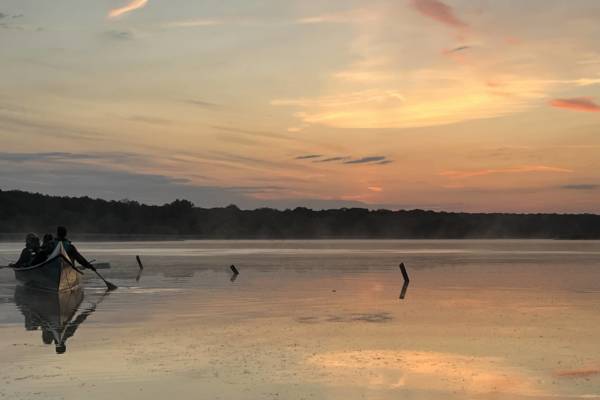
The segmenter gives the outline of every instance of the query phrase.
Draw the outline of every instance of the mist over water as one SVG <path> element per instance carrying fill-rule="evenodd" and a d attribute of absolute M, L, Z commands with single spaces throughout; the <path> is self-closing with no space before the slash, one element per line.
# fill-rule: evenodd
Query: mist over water
<path fill-rule="evenodd" d="M 22 296 L 11 271 L 0 270 L 0 395 L 5 398 L 103 398 L 163 399 L 176 387 L 180 398 L 265 399 L 374 398 L 452 399 L 591 398 L 600 396 L 600 352 L 596 349 L 600 330 L 600 241 L 330 241 L 182 241 L 160 242 L 77 242 L 81 253 L 113 266 L 101 272 L 120 289 L 107 295 L 101 282 L 87 273 L 82 298 L 74 296 L 63 302 L 63 319 Z M 14 259 L 20 250 L 20 243 L 0 243 L 0 265 Z M 45 330 L 64 338 L 65 354 L 56 354 L 55 345 L 42 342 Z M 397 265 L 404 261 L 412 281 L 400 300 L 403 279 Z M 140 255 L 145 267 L 140 277 L 135 255 Z M 234 263 L 241 273 L 235 278 L 228 267 Z"/>

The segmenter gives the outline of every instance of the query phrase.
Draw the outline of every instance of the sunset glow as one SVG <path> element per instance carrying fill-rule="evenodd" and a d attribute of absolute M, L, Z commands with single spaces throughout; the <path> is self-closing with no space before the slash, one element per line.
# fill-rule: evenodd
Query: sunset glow
<path fill-rule="evenodd" d="M 89 3 L 73 0 L 50 2 L 7 0 L 0 7 L 0 42 L 4 53 L 0 69 L 0 188 L 119 199 L 130 198 L 154 204 L 185 197 L 200 206 L 237 204 L 241 207 L 315 207 L 416 208 L 459 211 L 600 212 L 600 47 L 599 2 L 592 0 L 529 2 L 505 1 L 429 0 L 321 2 L 280 1 L 211 3 L 182 0 L 171 2 L 142 0 Z"/>

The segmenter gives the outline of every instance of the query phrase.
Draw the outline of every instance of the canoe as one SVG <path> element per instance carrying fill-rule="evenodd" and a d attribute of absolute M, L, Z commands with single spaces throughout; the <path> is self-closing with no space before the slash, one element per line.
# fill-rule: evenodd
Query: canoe
<path fill-rule="evenodd" d="M 79 287 L 80 283 L 80 276 L 81 272 L 77 269 L 61 243 L 59 243 L 46 261 L 32 266 L 14 269 L 16 280 L 20 283 L 25 286 L 43 290 L 59 292 L 73 290 Z"/>

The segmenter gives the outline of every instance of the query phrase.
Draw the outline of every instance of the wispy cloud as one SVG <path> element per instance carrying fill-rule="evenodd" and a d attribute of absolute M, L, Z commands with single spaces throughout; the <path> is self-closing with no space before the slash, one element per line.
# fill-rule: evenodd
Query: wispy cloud
<path fill-rule="evenodd" d="M 22 14 L 8 14 L 0 12 L 0 20 L 3 19 L 16 19 L 24 17 L 24 15 Z"/>
<path fill-rule="evenodd" d="M 445 86 L 438 86 L 427 90 L 408 88 L 406 96 L 398 90 L 382 89 L 371 89 L 363 91 L 342 93 L 312 98 L 278 99 L 272 101 L 271 105 L 301 108 L 293 114 L 305 125 L 324 125 L 339 128 L 367 129 L 390 128 L 405 128 L 448 124 L 475 119 L 488 118 L 520 111 L 532 106 L 534 100 L 544 97 L 543 89 L 548 85 L 540 82 L 509 82 L 503 89 L 512 96 L 499 96 L 492 93 L 487 85 L 469 77 L 459 83 L 453 80 Z M 422 76 L 414 79 L 424 79 Z"/>
<path fill-rule="evenodd" d="M 0 29 L 14 30 L 21 31 L 41 31 L 42 28 L 35 26 L 21 24 L 15 23 L 14 20 L 23 18 L 25 16 L 22 14 L 8 14 L 0 12 Z"/>
<path fill-rule="evenodd" d="M 580 86 L 582 87 L 587 86 L 596 85 L 600 84 L 600 78 L 576 78 L 578 79 L 546 80 L 540 80 L 540 82 L 551 84 L 560 84 Z"/>
<path fill-rule="evenodd" d="M 350 157 L 341 157 L 337 156 L 339 157 L 332 157 L 326 158 L 319 160 L 317 160 L 314 162 L 323 163 L 331 162 L 342 161 L 346 160 Z"/>
<path fill-rule="evenodd" d="M 439 175 L 454 179 L 459 179 L 477 177 L 498 174 L 532 173 L 554 172 L 557 173 L 573 173 L 573 170 L 564 168 L 541 165 L 526 165 L 524 166 L 519 166 L 506 168 L 486 169 L 467 171 L 449 170 L 440 172 Z"/>
<path fill-rule="evenodd" d="M 25 162 L 32 161 L 53 160 L 58 161 L 71 160 L 78 160 L 94 158 L 93 156 L 86 154 L 77 154 L 65 152 L 51 152 L 29 153 L 8 153 L 4 152 L 0 154 L 0 161 L 15 162 Z"/>
<path fill-rule="evenodd" d="M 287 191 L 291 189 L 283 186 L 271 185 L 257 185 L 253 186 L 237 186 L 229 187 L 226 189 L 241 193 L 253 194 L 268 193 L 277 193 Z"/>
<path fill-rule="evenodd" d="M 464 45 L 466 46 L 459 46 L 445 51 L 446 54 L 456 53 L 458 52 L 462 52 L 464 51 L 472 48 L 472 46 L 468 46 Z"/>
<path fill-rule="evenodd" d="M 135 10 L 142 8 L 148 3 L 148 0 L 132 0 L 126 5 L 122 7 L 113 9 L 109 11 L 108 18 L 117 18 Z"/>
<path fill-rule="evenodd" d="M 200 27 L 215 26 L 224 24 L 224 20 L 210 19 L 193 19 L 189 20 L 173 21 L 163 24 L 163 27 L 168 28 L 187 28 Z"/>
<path fill-rule="evenodd" d="M 591 65 L 600 64 L 600 54 L 598 53 L 588 53 L 586 56 L 577 62 L 577 64 L 582 65 Z"/>
<path fill-rule="evenodd" d="M 128 162 L 138 161 L 142 158 L 139 154 L 120 152 L 93 152 L 83 153 L 61 152 L 14 153 L 5 152 L 0 152 L 0 162 L 15 164 L 30 163 L 43 163 L 55 165 L 76 164 L 83 165 L 99 163 L 113 165 L 124 164 Z"/>
<path fill-rule="evenodd" d="M 69 124 L 68 121 L 59 121 L 61 122 L 34 119 L 29 116 L 33 113 L 21 109 L 18 113 L 10 114 L 0 115 L 0 128 L 8 132 L 24 134 L 31 134 L 47 136 L 52 135 L 55 137 L 68 138 L 78 140 L 99 140 L 103 135 L 103 133 L 87 128 L 80 128 Z"/>
<path fill-rule="evenodd" d="M 411 4 L 414 9 L 423 15 L 453 28 L 467 28 L 467 24 L 455 15 L 454 11 L 451 7 L 440 1 L 436 0 L 412 0 Z"/>
<path fill-rule="evenodd" d="M 338 162 L 341 164 L 351 165 L 360 164 L 373 164 L 382 165 L 394 162 L 385 156 L 369 156 L 357 158 L 352 158 L 349 156 L 341 156 L 327 157 L 323 155 L 319 154 L 308 154 L 295 157 L 296 160 L 310 160 L 314 163 L 331 163 Z"/>
<path fill-rule="evenodd" d="M 401 93 L 393 90 L 374 90 L 368 90 L 360 91 L 338 95 L 326 96 L 319 98 L 279 99 L 274 100 L 270 103 L 275 106 L 294 106 L 309 107 L 313 106 L 322 107 L 336 107 L 356 105 L 361 105 L 367 103 L 372 103 L 377 104 L 393 102 L 403 102 L 405 99 Z"/>
<path fill-rule="evenodd" d="M 167 125 L 171 124 L 172 121 L 162 118 L 143 115 L 134 115 L 126 119 L 131 121 L 147 123 L 147 124 L 162 125 Z"/>
<path fill-rule="evenodd" d="M 132 30 L 109 30 L 104 33 L 106 37 L 110 39 L 121 40 L 130 40 L 134 39 L 135 36 Z"/>
<path fill-rule="evenodd" d="M 362 23 L 376 19 L 380 16 L 378 12 L 370 9 L 353 9 L 336 12 L 309 16 L 286 20 L 281 20 L 276 22 L 268 19 L 242 16 L 234 17 L 201 18 L 182 20 L 174 20 L 162 24 L 162 28 L 184 28 L 207 27 L 224 25 L 269 26 L 273 26 L 282 24 L 297 24 L 301 25 L 324 24 L 331 24 Z"/>
<path fill-rule="evenodd" d="M 210 129 L 211 128 L 222 131 L 242 134 L 254 137 L 260 137 L 274 139 L 289 141 L 297 141 L 298 139 L 280 134 L 272 132 L 257 130 L 245 129 L 241 128 L 224 126 L 216 125 L 210 125 Z"/>
<path fill-rule="evenodd" d="M 595 190 L 600 189 L 600 184 L 568 184 L 560 186 L 561 189 L 572 190 L 580 190 L 584 191 L 589 190 Z"/>
<path fill-rule="evenodd" d="M 594 102 L 591 98 L 585 97 L 580 97 L 576 98 L 553 99 L 550 103 L 551 107 L 567 109 L 575 111 L 588 112 L 600 112 L 600 105 Z"/>
<path fill-rule="evenodd" d="M 218 104 L 212 102 L 196 99 L 186 99 L 188 100 L 184 100 L 184 102 L 192 105 L 200 107 L 210 109 L 214 109 L 222 107 Z"/>
<path fill-rule="evenodd" d="M 362 164 L 375 163 L 379 163 L 384 161 L 388 161 L 385 156 L 370 156 L 368 157 L 364 157 L 356 159 L 344 161 L 344 164 Z"/>
<path fill-rule="evenodd" d="M 335 23 L 350 23 L 363 22 L 377 18 L 379 16 L 375 11 L 367 9 L 354 9 L 352 10 L 343 11 L 332 13 L 327 13 L 313 16 L 305 17 L 296 20 L 296 23 L 301 24 L 312 24 Z"/>

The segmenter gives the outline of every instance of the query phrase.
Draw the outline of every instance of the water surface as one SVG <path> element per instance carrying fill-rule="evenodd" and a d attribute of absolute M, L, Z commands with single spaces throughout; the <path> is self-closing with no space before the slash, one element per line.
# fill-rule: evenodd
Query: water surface
<path fill-rule="evenodd" d="M 101 271 L 121 288 L 107 295 L 100 281 L 87 273 L 84 291 L 62 299 L 39 299 L 16 286 L 12 272 L 0 269 L 0 398 L 19 399 L 162 399 L 177 393 L 179 398 L 239 399 L 565 399 L 600 398 L 600 241 L 181 241 L 175 242 L 80 242 L 79 249 L 88 257 L 111 263 L 112 269 Z M 20 251 L 19 243 L 0 243 L 0 265 L 14 259 Z M 403 261 L 412 279 L 401 300 L 403 281 L 397 265 Z M 139 253 L 146 268 L 140 278 L 135 258 Z M 228 265 L 235 264 L 242 273 L 234 280 Z"/>

